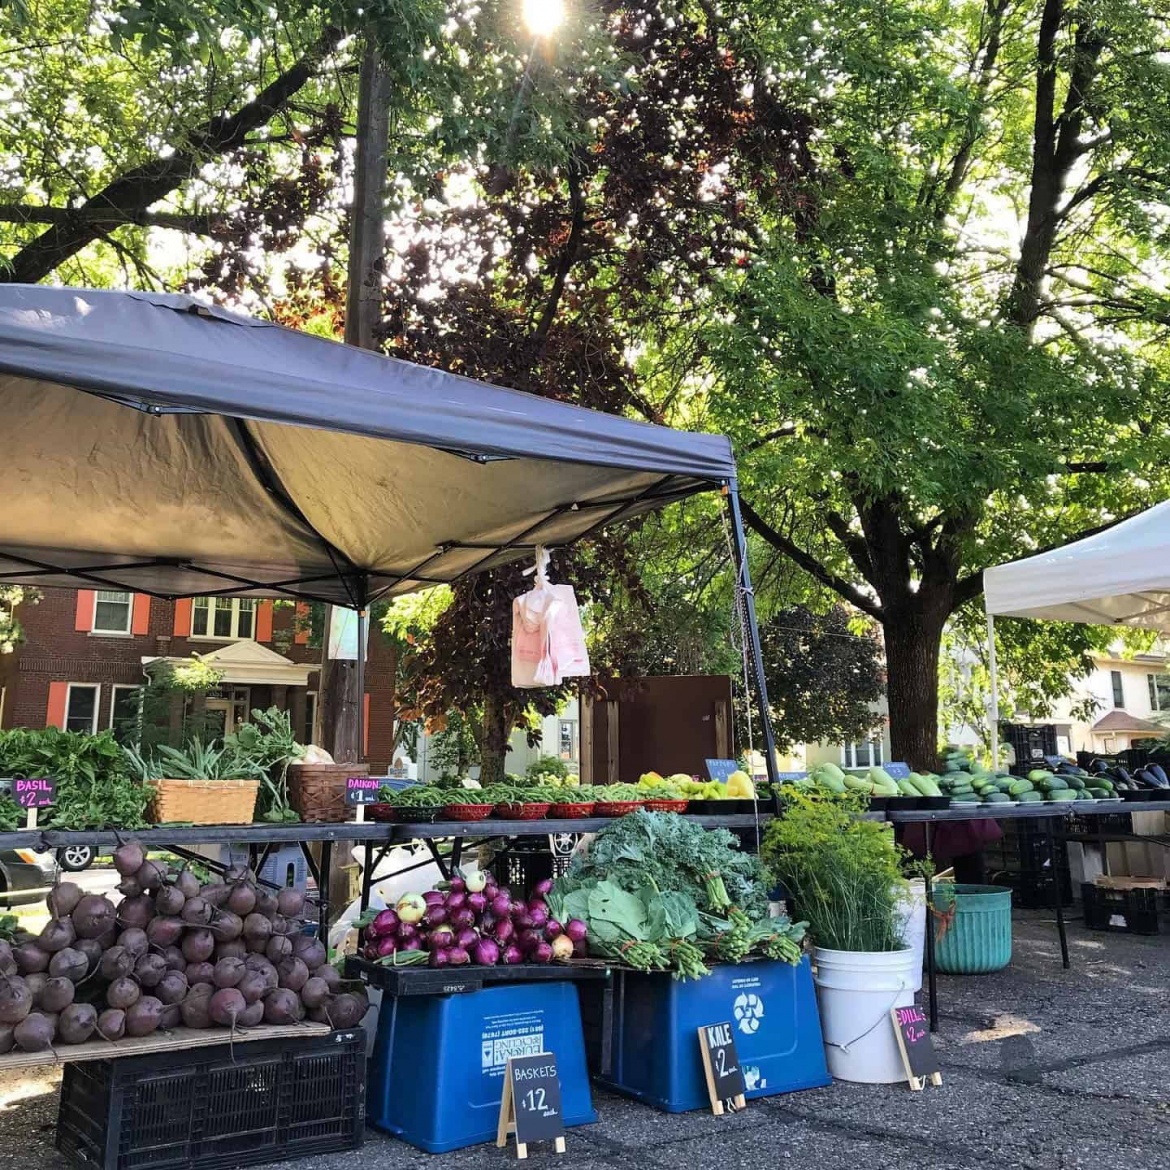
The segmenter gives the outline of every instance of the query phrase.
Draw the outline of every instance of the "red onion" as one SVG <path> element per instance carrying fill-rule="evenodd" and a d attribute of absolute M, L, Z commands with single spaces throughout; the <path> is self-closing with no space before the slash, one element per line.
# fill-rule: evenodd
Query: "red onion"
<path fill-rule="evenodd" d="M 527 913 L 528 908 L 525 902 L 518 900 L 512 900 L 510 903 L 510 908 L 509 912 L 510 916 L 515 917 L 520 914 Z"/>
<path fill-rule="evenodd" d="M 519 948 L 513 945 L 509 945 L 504 948 L 502 955 L 502 963 L 509 965 L 521 964 L 525 958 Z"/>
<path fill-rule="evenodd" d="M 482 933 L 491 933 L 498 921 L 495 915 L 489 913 L 485 913 L 479 916 L 477 924 Z"/>
<path fill-rule="evenodd" d="M 467 965 L 470 961 L 470 957 L 467 951 L 461 947 L 458 946 L 450 948 L 447 952 L 447 963 L 452 966 Z"/>
<path fill-rule="evenodd" d="M 445 896 L 443 892 L 435 890 L 431 890 L 422 894 L 423 900 L 428 906 L 442 904 L 445 900 Z"/>
<path fill-rule="evenodd" d="M 424 916 L 424 920 L 427 926 L 434 927 L 446 922 L 448 918 L 448 913 L 445 907 L 438 905 L 431 905 Z"/>
<path fill-rule="evenodd" d="M 436 928 L 427 936 L 423 940 L 424 946 L 429 950 L 445 950 L 454 944 L 455 938 L 454 933 L 449 926 L 443 925 Z"/>
<path fill-rule="evenodd" d="M 399 926 L 400 920 L 395 911 L 391 909 L 383 909 L 375 918 L 369 929 L 371 936 L 377 938 L 393 934 Z"/>
<path fill-rule="evenodd" d="M 544 933 L 546 940 L 551 941 L 563 933 L 563 928 L 560 922 L 550 918 L 545 925 Z"/>
<path fill-rule="evenodd" d="M 473 929 L 466 927 L 458 931 L 455 937 L 455 945 L 465 950 L 470 951 L 479 939 L 478 933 Z"/>
<path fill-rule="evenodd" d="M 467 903 L 467 895 L 463 892 L 453 892 L 447 895 L 445 904 L 450 912 L 464 907 Z"/>
<path fill-rule="evenodd" d="M 546 909 L 536 908 L 530 911 L 530 919 L 532 928 L 538 930 L 543 930 L 547 924 L 549 917 Z"/>
<path fill-rule="evenodd" d="M 585 922 L 579 919 L 574 918 L 567 921 L 564 925 L 564 932 L 572 941 L 583 941 L 587 935 L 587 926 Z"/>
<path fill-rule="evenodd" d="M 573 940 L 573 956 L 581 958 L 586 957 L 588 953 L 587 943 L 585 939 Z"/>
<path fill-rule="evenodd" d="M 406 949 L 410 944 L 416 944 L 419 937 L 419 932 L 413 924 L 401 923 L 395 933 L 402 949 Z"/>
<path fill-rule="evenodd" d="M 398 941 L 392 936 L 384 936 L 377 941 L 376 952 L 378 957 L 384 957 L 394 954 L 398 948 Z"/>
<path fill-rule="evenodd" d="M 546 964 L 552 962 L 553 952 L 552 946 L 549 943 L 540 941 L 532 951 L 529 957 L 536 963 Z"/>
<path fill-rule="evenodd" d="M 470 927 L 475 923 L 475 916 L 471 909 L 464 906 L 449 913 L 449 921 L 451 926 L 457 930 Z"/>
<path fill-rule="evenodd" d="M 547 904 L 543 898 L 533 896 L 528 902 L 527 907 L 530 913 L 542 911 L 547 914 L 548 908 Z"/>
<path fill-rule="evenodd" d="M 448 954 L 446 950 L 441 949 L 437 949 L 431 951 L 428 961 L 428 965 L 432 967 L 445 967 L 448 963 Z"/>
<path fill-rule="evenodd" d="M 510 902 L 512 897 L 510 887 L 501 884 L 498 889 L 498 894 L 508 898 Z"/>
<path fill-rule="evenodd" d="M 505 919 L 509 918 L 512 912 L 512 905 L 509 899 L 501 894 L 492 899 L 490 903 L 490 911 L 499 919 Z"/>
<path fill-rule="evenodd" d="M 362 951 L 362 956 L 366 959 L 371 961 L 375 960 L 379 957 L 378 946 L 377 942 L 371 942 L 364 947 Z"/>
<path fill-rule="evenodd" d="M 473 962 L 480 965 L 495 965 L 500 962 L 501 956 L 500 949 L 496 943 L 488 939 L 481 939 L 474 946 L 471 952 Z"/>
<path fill-rule="evenodd" d="M 548 896 L 551 891 L 553 884 L 552 878 L 539 881 L 534 885 L 532 891 L 533 895 L 543 898 Z"/>
<path fill-rule="evenodd" d="M 466 889 L 466 882 L 460 877 L 455 877 L 450 880 L 448 887 L 450 893 L 460 895 L 465 893 Z"/>
<path fill-rule="evenodd" d="M 528 911 L 524 911 L 512 915 L 512 920 L 517 929 L 524 930 L 532 927 L 532 918 Z"/>
<path fill-rule="evenodd" d="M 522 952 L 527 955 L 531 953 L 543 941 L 537 933 L 531 930 L 522 930 L 517 937 L 517 944 Z"/>
<path fill-rule="evenodd" d="M 497 942 L 501 944 L 506 944 L 515 935 L 515 927 L 510 919 L 505 918 L 496 923 L 492 933 Z"/>
<path fill-rule="evenodd" d="M 479 893 L 471 893 L 467 895 L 466 902 L 467 906 L 477 915 L 482 915 L 486 909 L 489 899 L 481 892 Z"/>
<path fill-rule="evenodd" d="M 489 903 L 499 895 L 500 891 L 498 884 L 494 881 L 489 879 L 482 890 Z"/>

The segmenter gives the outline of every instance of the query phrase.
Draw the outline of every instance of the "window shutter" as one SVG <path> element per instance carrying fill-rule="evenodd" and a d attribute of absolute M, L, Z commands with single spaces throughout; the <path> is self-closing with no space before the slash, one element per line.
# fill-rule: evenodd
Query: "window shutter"
<path fill-rule="evenodd" d="M 68 687 L 68 682 L 50 682 L 49 689 L 46 723 L 46 727 L 55 727 L 61 730 L 65 730 Z"/>
<path fill-rule="evenodd" d="M 295 607 L 295 626 L 294 643 L 300 645 L 308 645 L 310 636 L 310 630 L 308 624 L 310 612 L 310 606 L 308 602 L 298 601 Z"/>
<path fill-rule="evenodd" d="M 95 590 L 77 590 L 75 621 L 75 631 L 88 632 L 92 631 L 95 603 Z"/>
<path fill-rule="evenodd" d="M 363 698 L 363 736 L 362 753 L 363 757 L 368 757 L 369 751 L 370 717 L 370 696 L 369 692 L 365 692 Z"/>
<path fill-rule="evenodd" d="M 257 604 L 255 639 L 260 642 L 271 642 L 273 633 L 273 611 L 274 603 L 270 600 L 263 600 Z"/>
<path fill-rule="evenodd" d="M 175 600 L 174 607 L 173 632 L 174 637 L 190 637 L 192 620 L 192 598 Z"/>
<path fill-rule="evenodd" d="M 151 598 L 147 595 L 135 593 L 132 599 L 132 621 L 131 632 L 135 635 L 147 635 L 149 631 Z"/>

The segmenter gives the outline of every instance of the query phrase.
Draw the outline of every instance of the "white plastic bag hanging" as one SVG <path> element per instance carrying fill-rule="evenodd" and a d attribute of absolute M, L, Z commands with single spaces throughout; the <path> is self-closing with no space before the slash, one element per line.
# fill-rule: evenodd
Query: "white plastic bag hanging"
<path fill-rule="evenodd" d="M 518 688 L 531 689 L 558 685 L 564 678 L 589 675 L 590 669 L 575 592 L 570 585 L 549 583 L 547 576 L 549 555 L 543 546 L 537 546 L 535 572 L 534 588 L 513 601 L 512 684 Z"/>

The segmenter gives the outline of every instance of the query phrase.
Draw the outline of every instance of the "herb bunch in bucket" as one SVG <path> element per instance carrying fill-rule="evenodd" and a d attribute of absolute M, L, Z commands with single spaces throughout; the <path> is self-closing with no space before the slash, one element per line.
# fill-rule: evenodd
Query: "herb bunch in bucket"
<path fill-rule="evenodd" d="M 904 886 L 902 871 L 904 851 L 895 843 L 892 828 L 884 823 L 860 819 L 861 805 L 855 799 L 809 794 L 793 788 L 785 788 L 786 814 L 770 823 L 761 849 L 764 860 L 791 896 L 798 916 L 806 921 L 817 946 L 840 951 L 887 952 L 904 949 L 897 903 Z"/>

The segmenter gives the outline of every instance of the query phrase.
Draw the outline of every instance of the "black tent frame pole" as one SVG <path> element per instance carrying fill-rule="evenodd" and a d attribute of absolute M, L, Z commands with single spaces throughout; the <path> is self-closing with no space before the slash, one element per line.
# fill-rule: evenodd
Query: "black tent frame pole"
<path fill-rule="evenodd" d="M 356 730 L 356 743 L 354 747 L 354 759 L 359 762 L 364 760 L 367 735 L 366 718 L 365 684 L 369 614 L 369 586 L 368 577 L 364 575 L 357 582 L 357 646 L 356 669 L 357 717 L 354 723 Z"/>
<path fill-rule="evenodd" d="M 775 749 L 775 740 L 771 717 L 756 610 L 754 592 L 750 576 L 746 538 L 737 489 L 733 482 L 725 491 L 733 532 L 733 551 L 738 583 L 742 587 L 752 665 L 763 734 L 766 768 L 769 782 L 778 783 L 778 768 Z"/>

